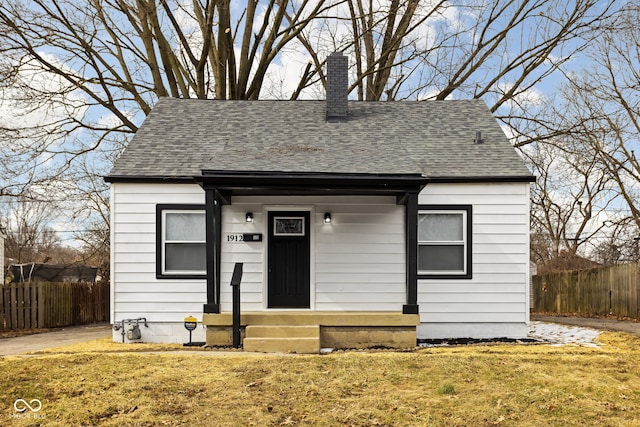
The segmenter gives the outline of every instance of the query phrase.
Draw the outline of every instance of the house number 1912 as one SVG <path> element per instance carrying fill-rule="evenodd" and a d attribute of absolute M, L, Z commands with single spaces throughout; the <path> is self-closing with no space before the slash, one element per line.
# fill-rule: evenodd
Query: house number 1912
<path fill-rule="evenodd" d="M 226 241 L 229 242 L 243 242 L 244 240 L 244 238 L 242 234 L 228 234 L 227 237 Z"/>

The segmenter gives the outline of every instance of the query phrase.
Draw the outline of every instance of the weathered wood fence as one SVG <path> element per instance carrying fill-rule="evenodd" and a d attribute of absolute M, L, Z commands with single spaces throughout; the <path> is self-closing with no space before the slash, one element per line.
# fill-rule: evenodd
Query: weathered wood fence
<path fill-rule="evenodd" d="M 23 283 L 11 283 L 0 287 L 0 330 L 44 328 L 78 325 L 109 320 L 109 282 L 102 282 L 93 284 L 81 283 L 66 283 L 27 282 Z"/>
<path fill-rule="evenodd" d="M 608 315 L 640 319 L 639 302 L 640 270 L 638 264 L 625 264 L 616 266 L 535 276 L 532 280 L 533 305 L 531 311 L 543 313 L 572 314 L 587 316 Z"/>

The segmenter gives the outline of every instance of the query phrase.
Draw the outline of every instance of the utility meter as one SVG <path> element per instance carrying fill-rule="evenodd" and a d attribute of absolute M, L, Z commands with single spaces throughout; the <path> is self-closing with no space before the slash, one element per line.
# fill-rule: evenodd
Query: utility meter
<path fill-rule="evenodd" d="M 131 326 L 127 333 L 127 338 L 130 340 L 137 340 L 141 338 L 141 332 L 138 324 L 136 324 Z"/>

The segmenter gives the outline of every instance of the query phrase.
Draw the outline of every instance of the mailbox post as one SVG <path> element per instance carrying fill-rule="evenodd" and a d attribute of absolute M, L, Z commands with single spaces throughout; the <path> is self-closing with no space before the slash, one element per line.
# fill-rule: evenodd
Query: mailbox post
<path fill-rule="evenodd" d="M 234 269 L 231 281 L 231 285 L 233 289 L 232 297 L 233 311 L 232 315 L 233 325 L 233 348 L 240 348 L 241 344 L 240 333 L 240 323 L 241 319 L 240 308 L 240 287 L 243 271 L 243 263 L 235 263 Z"/>

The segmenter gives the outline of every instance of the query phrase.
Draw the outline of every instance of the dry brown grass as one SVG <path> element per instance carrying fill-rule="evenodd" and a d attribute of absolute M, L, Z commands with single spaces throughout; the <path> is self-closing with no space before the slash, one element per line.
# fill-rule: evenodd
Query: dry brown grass
<path fill-rule="evenodd" d="M 212 352 L 156 352 L 182 348 L 150 345 L 128 346 L 101 340 L 79 346 L 72 346 L 33 356 L 0 359 L 0 425 L 35 425 L 68 426 L 83 425 L 128 426 L 184 425 L 197 426 L 284 426 L 288 425 L 341 426 L 487 426 L 598 425 L 627 426 L 640 425 L 640 339 L 626 334 L 604 333 L 600 348 L 541 345 L 480 345 L 423 349 L 413 352 L 343 352 L 314 356 L 248 355 L 233 352 L 214 356 Z M 41 400 L 43 409 L 19 418 L 12 405 L 18 398 Z"/>

